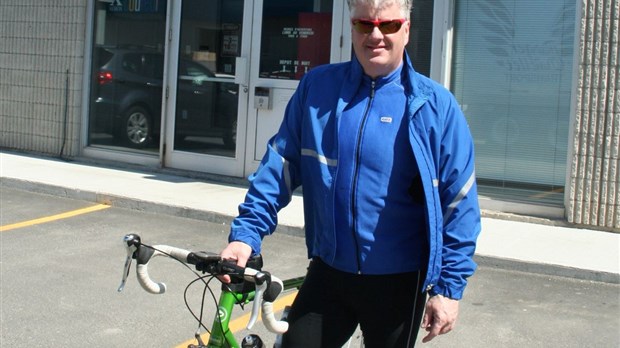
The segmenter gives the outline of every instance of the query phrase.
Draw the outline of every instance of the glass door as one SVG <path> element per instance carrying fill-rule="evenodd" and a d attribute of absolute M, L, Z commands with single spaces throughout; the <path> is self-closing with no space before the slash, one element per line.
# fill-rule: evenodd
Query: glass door
<path fill-rule="evenodd" d="M 244 15 L 251 12 L 251 0 L 184 0 L 173 3 L 173 13 L 177 14 L 172 20 L 169 71 L 168 97 L 165 148 L 165 166 L 225 175 L 242 176 L 243 154 L 245 134 L 245 113 L 247 102 L 247 88 L 238 84 L 247 70 L 245 59 L 238 59 L 249 51 L 249 41 L 246 46 L 244 31 L 251 27 L 251 16 Z"/>
<path fill-rule="evenodd" d="M 348 51 L 350 46 L 342 44 L 343 28 L 348 21 L 344 21 L 346 2 L 329 0 L 256 0 L 254 6 L 254 14 L 249 92 L 248 119 L 248 133 L 246 145 L 245 176 L 256 170 L 265 151 L 268 139 L 277 131 L 284 115 L 284 109 L 303 75 L 316 66 L 343 60 L 342 55 L 343 50 Z"/>
<path fill-rule="evenodd" d="M 299 79 L 308 71 L 318 65 L 351 60 L 352 55 L 350 17 L 347 1 L 319 0 L 304 0 L 292 2 L 287 0 L 255 0 L 253 29 L 249 92 L 248 119 L 247 149 L 245 159 L 245 171 L 246 175 L 256 170 L 265 151 L 268 139 L 277 131 L 283 117 L 286 105 L 298 84 Z M 436 47 L 435 42 L 442 42 L 434 37 L 435 25 L 444 21 L 433 21 L 437 7 L 443 8 L 443 2 L 431 0 L 418 0 L 411 14 L 412 21 L 409 44 L 407 50 L 417 70 L 427 76 L 432 74 L 432 66 L 431 51 L 441 50 L 440 45 Z M 436 52 L 437 57 L 441 57 L 441 52 Z"/>

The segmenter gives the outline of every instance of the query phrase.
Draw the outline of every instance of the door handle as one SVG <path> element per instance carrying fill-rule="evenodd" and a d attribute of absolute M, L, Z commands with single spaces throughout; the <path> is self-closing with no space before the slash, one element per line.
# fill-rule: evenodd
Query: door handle
<path fill-rule="evenodd" d="M 242 87 L 244 92 L 247 93 L 248 91 L 248 83 L 249 77 L 248 66 L 248 61 L 246 57 L 236 57 L 235 64 L 235 77 L 234 82 Z"/>

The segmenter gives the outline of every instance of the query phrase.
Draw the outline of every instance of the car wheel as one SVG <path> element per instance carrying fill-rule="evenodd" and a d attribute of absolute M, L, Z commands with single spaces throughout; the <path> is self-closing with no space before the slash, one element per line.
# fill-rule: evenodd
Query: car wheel
<path fill-rule="evenodd" d="M 152 136 L 151 118 L 148 112 L 145 108 L 138 106 L 134 106 L 127 111 L 123 120 L 123 124 L 121 130 L 121 135 L 128 145 L 132 147 L 141 148 L 146 146 L 150 143 Z"/>

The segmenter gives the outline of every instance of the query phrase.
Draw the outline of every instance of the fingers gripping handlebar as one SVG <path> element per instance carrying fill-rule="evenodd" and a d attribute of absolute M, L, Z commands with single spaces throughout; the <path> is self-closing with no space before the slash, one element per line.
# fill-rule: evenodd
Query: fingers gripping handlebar
<path fill-rule="evenodd" d="M 216 254 L 203 252 L 194 252 L 166 245 L 159 245 L 151 247 L 144 247 L 139 236 L 134 234 L 128 234 L 123 239 L 127 252 L 122 281 L 118 291 L 122 291 L 126 283 L 132 261 L 135 258 L 137 265 L 136 270 L 139 283 L 147 292 L 155 294 L 163 294 L 166 290 L 166 284 L 153 281 L 148 274 L 148 264 L 155 256 L 167 256 L 188 264 L 195 265 L 197 270 L 214 275 L 222 275 L 226 274 L 240 276 L 245 280 L 254 283 L 256 287 L 255 298 L 250 319 L 247 326 L 249 330 L 258 319 L 259 305 L 262 307 L 261 316 L 266 328 L 272 332 L 281 334 L 288 330 L 288 322 L 276 320 L 273 310 L 273 303 L 283 289 L 283 284 L 280 279 L 268 273 L 247 267 L 243 268 L 230 261 L 222 260 L 220 256 Z"/>

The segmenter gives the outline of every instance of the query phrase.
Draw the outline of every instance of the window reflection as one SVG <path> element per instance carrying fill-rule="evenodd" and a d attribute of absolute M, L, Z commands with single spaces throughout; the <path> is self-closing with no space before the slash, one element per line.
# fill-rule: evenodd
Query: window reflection
<path fill-rule="evenodd" d="M 90 102 L 89 145 L 109 147 L 120 147 L 128 149 L 148 149 L 152 152 L 157 151 L 160 126 L 165 32 L 166 0 L 158 1 L 141 1 L 141 6 L 136 7 L 134 2 L 118 2 L 110 3 L 96 2 L 95 14 L 93 59 Z"/>
<path fill-rule="evenodd" d="M 557 205 L 563 204 L 570 117 L 576 2 L 567 0 L 485 2 L 464 0 L 456 3 L 452 76 L 452 89 L 462 107 L 470 125 L 476 148 L 476 172 L 483 192 L 502 199 Z"/>
<path fill-rule="evenodd" d="M 228 157 L 235 157 L 236 144 L 239 88 L 234 82 L 235 62 L 240 53 L 242 40 L 243 12 L 243 0 L 210 1 L 198 0 L 184 0 L 182 4 L 180 42 L 176 98 L 174 134 L 174 150 Z"/>
<path fill-rule="evenodd" d="M 330 56 L 333 1 L 320 1 L 308 0 L 292 2 L 288 0 L 264 0 L 260 63 L 260 78 L 299 80 L 307 72 L 314 67 L 329 63 Z"/>

